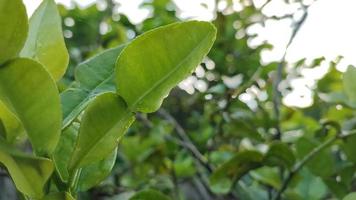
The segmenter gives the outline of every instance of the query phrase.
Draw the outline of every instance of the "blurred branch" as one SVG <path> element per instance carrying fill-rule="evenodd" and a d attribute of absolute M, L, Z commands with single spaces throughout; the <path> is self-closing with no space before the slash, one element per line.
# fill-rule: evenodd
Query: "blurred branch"
<path fill-rule="evenodd" d="M 182 146 L 192 154 L 194 158 L 198 160 L 200 164 L 206 168 L 209 172 L 210 174 L 213 170 L 213 168 L 208 162 L 208 161 L 200 152 L 195 146 L 183 128 L 177 121 L 174 117 L 165 110 L 164 109 L 160 109 L 158 112 L 161 116 L 170 122 L 174 127 L 179 137 L 182 141 L 179 141 L 179 144 Z"/>
<path fill-rule="evenodd" d="M 356 131 L 353 131 L 348 134 L 344 135 L 340 134 L 336 134 L 336 135 L 330 138 L 317 147 L 315 148 L 304 157 L 300 162 L 296 163 L 292 170 L 291 170 L 287 176 L 288 177 L 284 180 L 281 188 L 277 193 L 274 199 L 275 200 L 280 200 L 283 193 L 286 189 L 287 189 L 288 185 L 295 175 L 315 156 L 320 152 L 335 142 L 336 140 L 341 139 L 343 140 L 351 136 L 352 136 L 356 135 Z"/>
<path fill-rule="evenodd" d="M 290 38 L 287 44 L 282 58 L 278 65 L 277 70 L 276 78 L 274 79 L 273 86 L 273 105 L 275 116 L 277 121 L 275 126 L 277 133 L 275 137 L 275 139 L 279 140 L 281 136 L 280 123 L 280 116 L 281 100 L 282 96 L 278 88 L 282 80 L 283 70 L 285 66 L 286 62 L 286 58 L 287 52 L 290 46 L 294 40 L 301 27 L 304 23 L 308 15 L 308 7 L 303 6 L 304 12 L 303 16 L 301 18 L 298 22 L 296 22 L 294 27 Z"/>

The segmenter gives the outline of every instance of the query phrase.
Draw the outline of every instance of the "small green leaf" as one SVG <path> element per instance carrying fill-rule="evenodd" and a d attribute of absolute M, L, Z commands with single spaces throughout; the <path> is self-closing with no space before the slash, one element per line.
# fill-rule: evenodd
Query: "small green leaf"
<path fill-rule="evenodd" d="M 68 165 L 70 161 L 70 156 L 74 150 L 75 144 L 77 137 L 79 128 L 73 123 L 73 124 L 65 129 L 62 133 L 58 144 L 53 154 L 53 160 L 57 171 L 62 181 L 67 182 L 69 178 Z"/>
<path fill-rule="evenodd" d="M 330 148 L 326 148 L 310 159 L 306 165 L 311 172 L 315 175 L 323 177 L 327 177 L 333 174 L 335 166 L 335 165 L 332 154 L 330 150 Z M 298 157 L 301 159 L 309 153 L 320 144 L 318 142 L 305 137 L 302 137 L 295 143 Z"/>
<path fill-rule="evenodd" d="M 223 164 L 214 171 L 210 178 L 210 186 L 213 192 L 220 194 L 225 194 L 229 192 L 234 182 L 241 178 L 244 175 L 251 170 L 262 166 L 263 156 L 260 152 L 247 150 L 239 152 L 234 156 L 230 160 Z"/>
<path fill-rule="evenodd" d="M 37 155 L 48 155 L 52 153 L 59 139 L 61 123 L 61 114 L 59 94 L 55 83 L 43 66 L 35 61 L 25 58 L 18 58 L 8 63 L 4 66 L 0 67 L 0 99 L 20 120 L 24 127 L 32 145 Z"/>
<path fill-rule="evenodd" d="M 56 193 L 52 193 L 48 195 L 47 195 L 43 198 L 40 200 L 74 200 L 74 199 L 69 193 L 65 192 L 60 192 Z"/>
<path fill-rule="evenodd" d="M 41 198 L 43 195 L 43 188 L 53 171 L 53 165 L 51 161 L 47 159 L 43 158 L 36 157 L 24 154 L 11 146 L 0 140 L 0 161 L 6 168 L 15 184 L 16 188 L 21 192 L 30 197 L 35 198 Z"/>
<path fill-rule="evenodd" d="M 353 136 L 348 137 L 345 139 L 343 145 L 342 143 L 342 148 L 345 153 L 347 157 L 351 162 L 356 163 L 356 135 L 351 135 Z"/>
<path fill-rule="evenodd" d="M 79 84 L 79 88 L 74 88 L 72 87 L 61 93 L 61 97 L 63 113 L 63 128 L 67 127 L 85 108 L 90 102 L 93 99 L 98 95 L 107 92 L 115 92 L 115 85 L 113 79 L 114 69 L 116 60 L 119 54 L 125 46 L 122 45 L 112 49 L 109 49 L 86 61 L 78 65 L 76 68 L 75 78 L 77 83 Z"/>
<path fill-rule="evenodd" d="M 287 144 L 280 142 L 273 142 L 270 146 L 268 151 L 265 156 L 264 162 L 269 166 L 280 166 L 290 169 L 292 168 L 294 164 L 296 159 L 295 156 L 290 148 Z"/>
<path fill-rule="evenodd" d="M 28 26 L 27 16 L 25 8 L 21 0 L 0 0 L 0 25 L 1 29 L 0 34 L 0 65 L 8 60 L 17 56 L 19 52 L 22 48 L 25 42 L 27 36 Z"/>
<path fill-rule="evenodd" d="M 343 200 L 355 200 L 356 198 L 356 192 L 352 192 L 354 193 L 351 193 L 344 197 Z"/>
<path fill-rule="evenodd" d="M 144 190 L 139 192 L 132 196 L 129 200 L 171 200 L 171 198 L 158 191 L 150 189 L 146 190 Z"/>
<path fill-rule="evenodd" d="M 23 135 L 24 137 L 25 132 L 23 127 L 19 119 L 0 101 L 0 118 L 3 124 L 4 128 L 6 141 L 12 144 L 21 139 Z"/>
<path fill-rule="evenodd" d="M 110 173 L 115 163 L 117 155 L 117 147 L 108 157 L 98 162 L 85 166 L 81 171 L 78 183 L 78 189 L 81 191 L 86 191 L 91 188 L 97 185 L 107 177 Z"/>
<path fill-rule="evenodd" d="M 57 81 L 63 76 L 66 70 L 69 60 L 69 56 L 65 45 L 63 36 L 62 32 L 61 19 L 57 7 L 56 3 L 52 0 L 43 0 L 41 4 L 30 18 L 29 29 L 29 34 L 26 42 L 20 54 L 21 57 L 26 57 L 31 58 L 43 64 L 44 66 L 49 72 L 53 78 Z"/>
<path fill-rule="evenodd" d="M 213 44 L 216 34 L 216 29 L 212 24 L 207 22 L 190 21 L 188 22 L 176 23 L 161 27 L 147 32 L 133 40 L 123 51 L 120 55 L 116 64 L 116 76 L 117 90 L 120 96 L 127 102 L 129 109 L 134 112 L 139 111 L 148 113 L 156 111 L 160 106 L 164 98 L 169 94 L 170 90 L 190 74 L 198 66 Z"/>
<path fill-rule="evenodd" d="M 88 107 L 84 114 L 79 132 L 77 143 L 69 166 L 70 171 L 101 160 L 109 155 L 116 147 L 119 141 L 134 120 L 134 114 L 129 111 L 124 101 L 118 96 L 112 93 L 104 93 L 96 98 Z"/>

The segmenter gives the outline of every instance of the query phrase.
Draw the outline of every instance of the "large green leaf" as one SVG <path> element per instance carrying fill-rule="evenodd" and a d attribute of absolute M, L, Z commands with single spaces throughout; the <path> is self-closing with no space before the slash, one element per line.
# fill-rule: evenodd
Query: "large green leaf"
<path fill-rule="evenodd" d="M 239 152 L 234 156 L 230 160 L 223 164 L 214 171 L 210 178 L 210 187 L 214 193 L 225 194 L 229 192 L 233 184 L 233 182 L 237 180 L 251 170 L 262 166 L 263 156 L 260 152 L 249 150 Z"/>
<path fill-rule="evenodd" d="M 117 155 L 117 147 L 111 154 L 104 159 L 98 162 L 85 166 L 81 171 L 78 182 L 78 189 L 81 191 L 86 191 L 91 188 L 97 185 L 107 177 L 110 173 L 115 163 Z"/>
<path fill-rule="evenodd" d="M 0 64 L 2 64 L 6 61 L 16 56 L 24 45 L 27 36 L 28 26 L 27 16 L 25 8 L 21 0 L 0 0 L 0 25 L 1 29 L 0 34 Z"/>
<path fill-rule="evenodd" d="M 176 23 L 161 27 L 147 32 L 133 40 L 123 51 L 120 55 L 116 64 L 116 80 L 118 92 L 127 103 L 130 111 L 152 112 L 156 111 L 160 106 L 163 100 L 168 95 L 169 91 L 190 74 L 198 66 L 213 44 L 216 34 L 216 29 L 212 24 L 207 22 L 190 21 L 188 22 Z"/>
<path fill-rule="evenodd" d="M 343 79 L 343 84 L 344 90 L 348 97 L 349 97 L 350 103 L 354 104 L 355 102 L 356 104 L 356 85 L 354 82 L 356 79 L 356 68 L 351 66 L 350 65 L 345 73 L 344 72 Z"/>
<path fill-rule="evenodd" d="M 158 191 L 150 189 L 146 190 L 144 190 L 139 192 L 132 196 L 129 200 L 169 200 L 172 199 L 162 193 Z"/>
<path fill-rule="evenodd" d="M 30 156 L 18 151 L 18 150 L 0 140 L 0 161 L 6 168 L 15 184 L 16 188 L 23 193 L 28 196 L 34 198 L 39 198 L 43 196 L 43 188 L 53 171 L 53 166 L 52 162 L 48 159 Z"/>
<path fill-rule="evenodd" d="M 73 170 L 106 158 L 116 147 L 119 141 L 134 120 L 134 114 L 128 111 L 126 104 L 120 97 L 113 93 L 104 93 L 96 98 L 87 108 L 82 119 L 77 142 L 71 161 L 69 165 L 69 169 Z"/>
<path fill-rule="evenodd" d="M 35 61 L 25 58 L 20 58 L 11 61 L 4 66 L 0 67 L 0 99 L 21 121 L 28 135 L 35 152 L 39 155 L 47 155 L 52 153 L 59 139 L 61 123 L 61 114 L 59 94 L 55 83 L 43 66 Z"/>
<path fill-rule="evenodd" d="M 270 146 L 268 151 L 265 156 L 264 161 L 266 165 L 273 166 L 280 166 L 290 169 L 292 168 L 294 164 L 296 159 L 295 156 L 290 148 L 287 144 L 280 142 L 273 142 Z"/>
<path fill-rule="evenodd" d="M 2 122 L 4 127 L 5 133 L 5 137 L 8 143 L 13 143 L 21 139 L 24 134 L 25 133 L 22 125 L 19 119 L 0 101 L 0 119 Z"/>
<path fill-rule="evenodd" d="M 327 148 L 321 151 L 316 155 L 311 158 L 306 165 L 311 172 L 315 175 L 323 177 L 327 177 L 333 174 L 335 167 L 335 163 L 333 159 L 332 153 L 330 148 Z M 304 137 L 302 137 L 295 143 L 298 157 L 301 159 L 308 154 L 315 148 L 319 145 L 321 145 L 317 141 Z"/>
<path fill-rule="evenodd" d="M 77 137 L 79 128 L 76 123 L 73 123 L 73 124 L 65 129 L 62 133 L 60 137 L 60 139 L 56 148 L 53 154 L 53 160 L 57 171 L 62 181 L 67 182 L 69 178 L 68 168 L 68 164 L 70 161 L 71 156 L 74 150 L 75 144 Z"/>
<path fill-rule="evenodd" d="M 343 200 L 355 200 L 356 198 L 356 192 L 352 192 L 354 193 L 351 193 L 344 197 Z"/>
<path fill-rule="evenodd" d="M 54 0 L 44 0 L 41 4 L 30 18 L 29 29 L 29 34 L 26 42 L 20 54 L 23 57 L 28 57 L 36 60 L 43 64 L 48 71 L 55 80 L 59 80 L 65 72 L 69 61 L 69 57 L 64 41 L 61 25 L 61 18 L 57 9 L 57 5 L 55 4 Z"/>
<path fill-rule="evenodd" d="M 105 92 L 115 91 L 115 85 L 113 82 L 113 76 L 115 65 L 116 60 L 119 54 L 125 46 L 122 45 L 115 48 L 107 50 L 88 60 L 84 62 L 77 66 L 75 76 L 76 81 L 79 87 L 74 88 L 70 88 L 65 91 L 61 94 L 62 107 L 63 111 L 63 127 L 67 127 L 83 110 L 90 102 L 93 99 L 98 95 Z"/>

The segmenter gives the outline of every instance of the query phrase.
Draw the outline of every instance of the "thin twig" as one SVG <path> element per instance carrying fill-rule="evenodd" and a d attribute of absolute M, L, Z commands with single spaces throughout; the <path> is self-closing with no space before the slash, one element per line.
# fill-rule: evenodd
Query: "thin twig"
<path fill-rule="evenodd" d="M 326 148 L 335 142 L 336 140 L 341 139 L 345 139 L 351 136 L 352 136 L 356 135 L 356 131 L 353 131 L 346 135 L 338 134 L 333 137 L 330 138 L 324 142 L 320 145 L 315 148 L 304 157 L 300 162 L 296 163 L 292 170 L 291 170 L 287 176 L 288 177 L 284 180 L 281 188 L 273 199 L 276 200 L 280 200 L 281 197 L 283 193 L 287 188 L 290 182 L 293 178 L 313 157 Z"/>
<path fill-rule="evenodd" d="M 171 123 L 174 127 L 180 139 L 182 140 L 181 145 L 187 150 L 198 160 L 200 164 L 206 168 L 209 172 L 210 174 L 213 170 L 213 166 L 211 166 L 208 162 L 208 161 L 200 152 L 195 146 L 183 128 L 172 115 L 169 114 L 166 110 L 162 109 L 161 108 L 158 112 L 159 114 Z"/>
<path fill-rule="evenodd" d="M 304 13 L 302 17 L 295 25 L 291 36 L 287 44 L 282 58 L 278 65 L 277 70 L 276 78 L 274 79 L 273 86 L 273 107 L 275 115 L 276 120 L 277 120 L 275 128 L 276 128 L 277 133 L 275 137 L 278 141 L 279 140 L 281 136 L 280 121 L 280 114 L 281 100 L 282 96 L 278 88 L 282 80 L 283 70 L 285 65 L 287 52 L 290 46 L 294 40 L 301 27 L 305 21 L 308 15 L 308 7 L 303 7 L 304 9 Z"/>

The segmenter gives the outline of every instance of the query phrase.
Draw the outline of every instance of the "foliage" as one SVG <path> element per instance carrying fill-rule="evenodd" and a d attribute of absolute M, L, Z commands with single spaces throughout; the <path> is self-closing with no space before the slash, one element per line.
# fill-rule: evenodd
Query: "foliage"
<path fill-rule="evenodd" d="M 0 34 L 0 49 L 7 48 L 6 52 L 0 52 L 0 161 L 21 193 L 35 199 L 101 199 L 105 200 L 168 199 L 184 200 L 241 199 L 350 199 L 354 199 L 356 162 L 355 157 L 355 88 L 353 81 L 356 75 L 354 67 L 350 66 L 344 74 L 338 68 L 341 56 L 330 62 L 321 57 L 310 61 L 303 59 L 294 63 L 285 60 L 269 63 L 262 62 L 261 54 L 273 47 L 265 42 L 252 45 L 257 36 L 251 32 L 254 26 L 261 26 L 270 21 L 294 20 L 293 31 L 296 35 L 307 14 L 309 5 L 300 0 L 285 2 L 299 8 L 298 12 L 279 16 L 266 15 L 263 11 L 271 2 L 258 6 L 247 0 L 240 0 L 241 10 L 236 10 L 236 1 L 215 1 L 214 20 L 215 29 L 210 23 L 194 21 L 180 22 L 180 10 L 173 2 L 166 0 L 145 1 L 140 7 L 152 9 L 151 16 L 138 24 L 132 24 L 125 15 L 115 13 L 118 6 L 114 1 L 106 0 L 104 9 L 96 4 L 82 10 L 77 6 L 69 9 L 59 5 L 58 10 L 52 0 L 45 0 L 28 22 L 20 0 L 0 0 L 0 9 L 7 8 L 1 14 L 0 23 L 5 29 Z M 312 95 L 313 103 L 305 107 L 290 106 L 285 98 L 293 92 L 293 82 L 303 79 L 306 73 L 312 73 L 326 66 L 327 72 L 306 86 Z M 69 64 L 66 50 L 63 45 L 62 29 L 65 36 L 64 40 L 69 53 Z M 60 29 L 58 12 L 62 17 L 63 23 Z M 107 27 L 106 31 L 101 31 L 101 26 Z"/>

